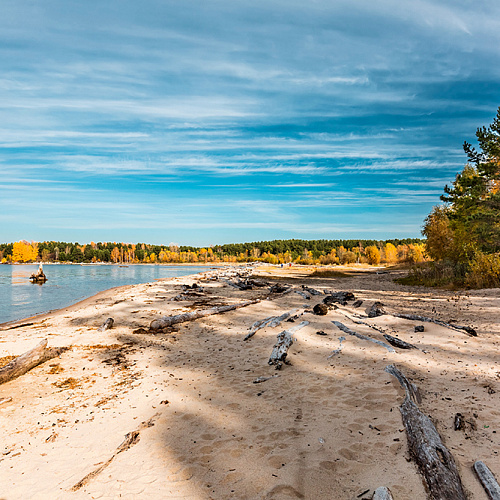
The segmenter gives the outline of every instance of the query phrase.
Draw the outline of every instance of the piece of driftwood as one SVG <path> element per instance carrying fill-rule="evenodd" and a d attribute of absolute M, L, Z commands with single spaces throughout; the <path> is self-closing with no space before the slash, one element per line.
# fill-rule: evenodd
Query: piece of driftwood
<path fill-rule="evenodd" d="M 405 391 L 405 398 L 400 409 L 408 440 L 409 450 L 426 482 L 429 493 L 429 498 L 433 500 L 467 500 L 453 457 L 442 441 L 431 419 L 420 411 L 416 403 L 418 399 L 418 392 L 413 384 L 393 365 L 388 365 L 385 371 L 396 377 Z"/>
<path fill-rule="evenodd" d="M 2 397 L 4 398 L 0 398 L 0 405 L 5 403 L 10 402 L 12 401 L 12 397 Z"/>
<path fill-rule="evenodd" d="M 271 355 L 268 362 L 269 365 L 275 365 L 279 370 L 286 359 L 289 347 L 293 344 L 292 334 L 309 324 L 308 320 L 303 322 L 279 333 L 277 337 L 277 341 L 273 348 Z"/>
<path fill-rule="evenodd" d="M 476 461 L 473 466 L 474 470 L 479 478 L 480 481 L 488 495 L 491 500 L 500 500 L 500 486 L 493 474 L 487 466 L 481 461 Z"/>
<path fill-rule="evenodd" d="M 278 283 L 273 285 L 269 288 L 270 293 L 280 294 L 287 293 L 292 291 L 292 288 L 288 285 L 282 285 Z"/>
<path fill-rule="evenodd" d="M 380 341 L 364 335 L 356 332 L 350 329 L 344 325 L 340 322 L 336 321 L 331 322 L 336 325 L 339 329 L 350 335 L 352 335 L 362 340 L 366 340 L 381 346 L 385 348 L 390 352 L 395 352 L 395 350 L 389 345 L 384 342 Z"/>
<path fill-rule="evenodd" d="M 47 278 L 43 271 L 43 267 L 42 263 L 40 263 L 39 268 L 36 273 L 32 273 L 28 280 L 32 281 L 34 283 L 45 283 L 47 280 Z"/>
<path fill-rule="evenodd" d="M 19 377 L 38 365 L 61 354 L 64 349 L 47 348 L 48 340 L 44 339 L 39 344 L 29 351 L 17 357 L 0 369 L 0 384 L 2 384 Z"/>
<path fill-rule="evenodd" d="M 305 285 L 302 285 L 302 289 L 312 295 L 322 295 L 322 293 L 321 292 L 317 290 L 312 288 Z"/>
<path fill-rule="evenodd" d="M 230 311 L 260 302 L 258 299 L 235 304 L 215 307 L 207 309 L 188 312 L 182 314 L 171 316 L 164 316 L 156 320 L 153 320 L 150 325 L 150 330 L 154 331 L 171 326 L 175 324 L 185 322 L 212 315 L 224 313 Z"/>
<path fill-rule="evenodd" d="M 465 326 L 455 325 L 439 320 L 418 315 L 399 313 L 393 313 L 390 315 L 403 319 L 407 319 L 412 321 L 431 322 L 436 324 L 456 331 L 465 332 L 469 335 L 475 337 L 477 336 L 477 332 L 471 327 Z"/>
<path fill-rule="evenodd" d="M 336 308 L 336 312 L 340 313 L 356 324 L 363 325 L 382 333 L 385 333 L 386 330 L 382 329 L 382 328 L 375 325 L 372 325 L 360 319 L 359 320 L 360 316 L 355 313 L 350 313 L 340 308 Z"/>
<path fill-rule="evenodd" d="M 236 281 L 231 281 L 226 279 L 222 280 L 229 285 L 241 291 L 253 289 L 253 285 L 247 282 L 247 280 L 243 281 L 240 280 L 235 282 Z"/>
<path fill-rule="evenodd" d="M 339 337 L 340 345 L 339 343 L 339 348 L 332 351 L 332 353 L 326 358 L 329 359 L 333 357 L 341 352 L 343 347 L 342 343 L 345 339 L 345 337 L 341 336 Z"/>
<path fill-rule="evenodd" d="M 456 413 L 455 417 L 454 418 L 454 429 L 455 431 L 462 430 L 465 428 L 465 424 L 463 416 L 461 413 Z"/>
<path fill-rule="evenodd" d="M 418 349 L 417 347 L 398 338 L 387 334 L 383 334 L 384 338 L 392 345 L 399 348 L 404 349 Z"/>
<path fill-rule="evenodd" d="M 387 487 L 380 487 L 375 490 L 375 491 L 372 497 L 372 500 L 393 500 L 393 497 L 390 491 Z"/>
<path fill-rule="evenodd" d="M 268 376 L 269 377 L 263 376 L 259 377 L 252 382 L 255 384 L 262 383 L 266 381 L 279 376 L 278 374 L 274 374 L 276 375 Z"/>
<path fill-rule="evenodd" d="M 339 303 L 345 306 L 348 301 L 355 300 L 355 297 L 353 293 L 344 291 L 338 292 L 331 292 L 325 290 L 324 294 L 328 295 L 323 299 L 324 304 L 331 305 L 334 303 Z"/>
<path fill-rule="evenodd" d="M 358 308 L 363 304 L 363 300 L 359 299 L 355 301 L 352 305 L 352 307 L 357 308 Z"/>
<path fill-rule="evenodd" d="M 157 413 L 147 421 L 141 423 L 137 430 L 127 433 L 123 441 L 116 450 L 115 452 L 109 459 L 96 469 L 88 474 L 74 485 L 70 490 L 72 491 L 76 491 L 83 487 L 106 468 L 107 468 L 117 455 L 122 452 L 126 451 L 134 445 L 140 440 L 140 431 L 146 428 L 154 426 L 154 422 L 160 414 Z"/>
<path fill-rule="evenodd" d="M 382 303 L 378 301 L 377 300 L 372 306 L 368 307 L 366 311 L 367 316 L 370 318 L 381 316 L 386 314 L 386 312 Z"/>
<path fill-rule="evenodd" d="M 114 323 L 114 319 L 110 317 L 111 318 L 107 318 L 105 322 L 99 327 L 98 331 L 104 331 L 113 328 Z"/>
<path fill-rule="evenodd" d="M 279 316 L 274 316 L 266 318 L 263 320 L 258 320 L 251 326 L 250 331 L 243 339 L 245 341 L 251 338 L 258 330 L 263 328 L 267 326 L 272 327 L 280 326 L 278 325 L 291 316 L 295 314 L 300 310 L 295 309 L 288 312 L 286 312 Z"/>
<path fill-rule="evenodd" d="M 303 291 L 295 290 L 294 293 L 298 294 L 304 298 L 304 299 L 309 300 L 311 299 L 311 296 Z"/>

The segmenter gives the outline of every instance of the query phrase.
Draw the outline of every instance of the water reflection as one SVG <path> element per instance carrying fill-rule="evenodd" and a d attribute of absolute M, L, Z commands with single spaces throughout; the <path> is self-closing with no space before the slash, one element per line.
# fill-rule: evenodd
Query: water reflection
<path fill-rule="evenodd" d="M 32 283 L 28 278 L 38 269 L 38 265 L 0 265 L 0 323 L 24 318 L 33 315 L 64 307 L 89 297 L 100 291 L 118 286 L 148 282 L 163 278 L 193 274 L 208 270 L 208 268 L 199 266 L 165 266 L 131 265 L 125 268 L 117 266 L 105 265 L 44 265 L 44 271 L 48 279 L 46 283 Z M 35 284 L 44 286 L 31 286 Z"/>

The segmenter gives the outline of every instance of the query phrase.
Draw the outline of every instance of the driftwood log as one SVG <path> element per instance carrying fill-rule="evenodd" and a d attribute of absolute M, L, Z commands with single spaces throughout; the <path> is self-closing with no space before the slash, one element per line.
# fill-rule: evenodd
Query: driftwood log
<path fill-rule="evenodd" d="M 279 316 L 274 316 L 266 318 L 263 320 L 258 320 L 251 326 L 250 331 L 243 339 L 245 341 L 251 338 L 258 330 L 268 326 L 273 327 L 279 326 L 282 322 L 291 316 L 296 314 L 300 309 L 295 309 L 288 312 L 286 312 Z"/>
<path fill-rule="evenodd" d="M 99 327 L 98 331 L 104 331 L 113 328 L 114 323 L 114 319 L 112 318 L 107 318 L 105 322 Z"/>
<path fill-rule="evenodd" d="M 47 348 L 48 340 L 44 339 L 39 344 L 29 351 L 17 357 L 0 369 L 0 385 L 14 379 L 26 373 L 33 368 L 42 363 L 59 355 L 64 351 L 62 349 Z"/>
<path fill-rule="evenodd" d="M 303 322 L 279 333 L 277 337 L 277 341 L 273 348 L 271 355 L 268 362 L 269 365 L 275 365 L 279 370 L 286 359 L 289 347 L 293 344 L 292 334 L 309 324 L 308 320 Z"/>
<path fill-rule="evenodd" d="M 353 293 L 344 291 L 338 292 L 329 292 L 325 290 L 326 297 L 324 298 L 323 302 L 328 305 L 332 305 L 334 303 L 339 303 L 345 306 L 348 301 L 355 300 L 355 297 Z"/>
<path fill-rule="evenodd" d="M 422 413 L 416 404 L 419 400 L 417 388 L 393 365 L 388 365 L 385 371 L 396 377 L 404 389 L 406 394 L 400 409 L 408 440 L 409 450 L 426 482 L 429 493 L 429 498 L 433 500 L 467 500 L 453 457 L 442 441 L 440 436 L 430 418 Z"/>
<path fill-rule="evenodd" d="M 303 297 L 304 299 L 309 300 L 311 299 L 311 296 L 306 293 L 302 291 L 296 290 L 294 290 L 295 293 Z"/>
<path fill-rule="evenodd" d="M 336 321 L 331 322 L 336 325 L 339 329 L 348 334 L 356 337 L 362 340 L 365 340 L 376 344 L 381 346 L 385 348 L 390 352 L 395 352 L 395 350 L 389 345 L 384 342 L 380 341 L 364 335 L 356 332 L 350 329 L 340 322 Z"/>
<path fill-rule="evenodd" d="M 399 348 L 404 349 L 418 349 L 417 347 L 398 338 L 387 334 L 383 334 L 384 338 L 392 345 Z"/>
<path fill-rule="evenodd" d="M 322 292 L 321 292 L 317 290 L 312 288 L 305 285 L 302 285 L 302 289 L 312 295 L 322 295 Z"/>
<path fill-rule="evenodd" d="M 477 336 L 477 333 L 472 327 L 456 325 L 439 320 L 418 315 L 398 313 L 392 313 L 389 315 L 403 319 L 406 319 L 414 321 L 427 322 L 431 322 L 444 327 L 457 331 L 461 332 L 465 332 L 469 335 L 475 337 Z"/>
<path fill-rule="evenodd" d="M 482 461 L 475 461 L 473 468 L 480 480 L 480 481 L 488 495 L 491 500 L 500 500 L 500 486 L 499 484 L 490 470 Z"/>
<path fill-rule="evenodd" d="M 390 491 L 387 487 L 380 487 L 375 490 L 375 491 L 372 497 L 372 500 L 393 500 L 393 497 Z"/>
<path fill-rule="evenodd" d="M 256 299 L 235 304 L 215 307 L 207 309 L 188 312 L 182 314 L 171 316 L 164 316 L 156 320 L 153 320 L 150 325 L 150 330 L 155 331 L 171 326 L 175 324 L 185 322 L 212 315 L 224 313 L 230 311 L 260 302 L 260 300 Z"/>

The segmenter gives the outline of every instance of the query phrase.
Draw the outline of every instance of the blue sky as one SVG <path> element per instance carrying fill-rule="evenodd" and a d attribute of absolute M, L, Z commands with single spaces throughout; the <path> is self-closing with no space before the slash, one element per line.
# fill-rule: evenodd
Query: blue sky
<path fill-rule="evenodd" d="M 464 165 L 463 140 L 473 141 L 476 127 L 490 124 L 500 103 L 500 3 L 496 0 L 473 0 L 283 1 L 83 1 L 3 1 L 0 25 L 0 241 L 37 240 L 150 242 L 200 245 L 285 238 L 365 238 L 418 237 L 424 217 L 438 200 L 443 188 Z"/>

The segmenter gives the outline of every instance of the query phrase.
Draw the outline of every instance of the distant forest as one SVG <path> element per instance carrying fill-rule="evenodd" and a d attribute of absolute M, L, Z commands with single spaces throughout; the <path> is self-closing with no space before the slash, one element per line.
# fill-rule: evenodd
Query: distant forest
<path fill-rule="evenodd" d="M 273 264 L 286 263 L 311 264 L 334 264 L 367 263 L 371 264 L 405 262 L 417 263 L 424 261 L 425 251 L 424 240 L 416 238 L 411 239 L 371 240 L 304 240 L 298 239 L 266 241 L 217 245 L 204 248 L 188 246 L 138 244 L 109 242 L 84 244 L 52 241 L 40 242 L 32 242 L 22 241 L 0 245 L 0 262 L 5 263 L 37 262 L 106 263 L 208 263 L 261 261 Z"/>

